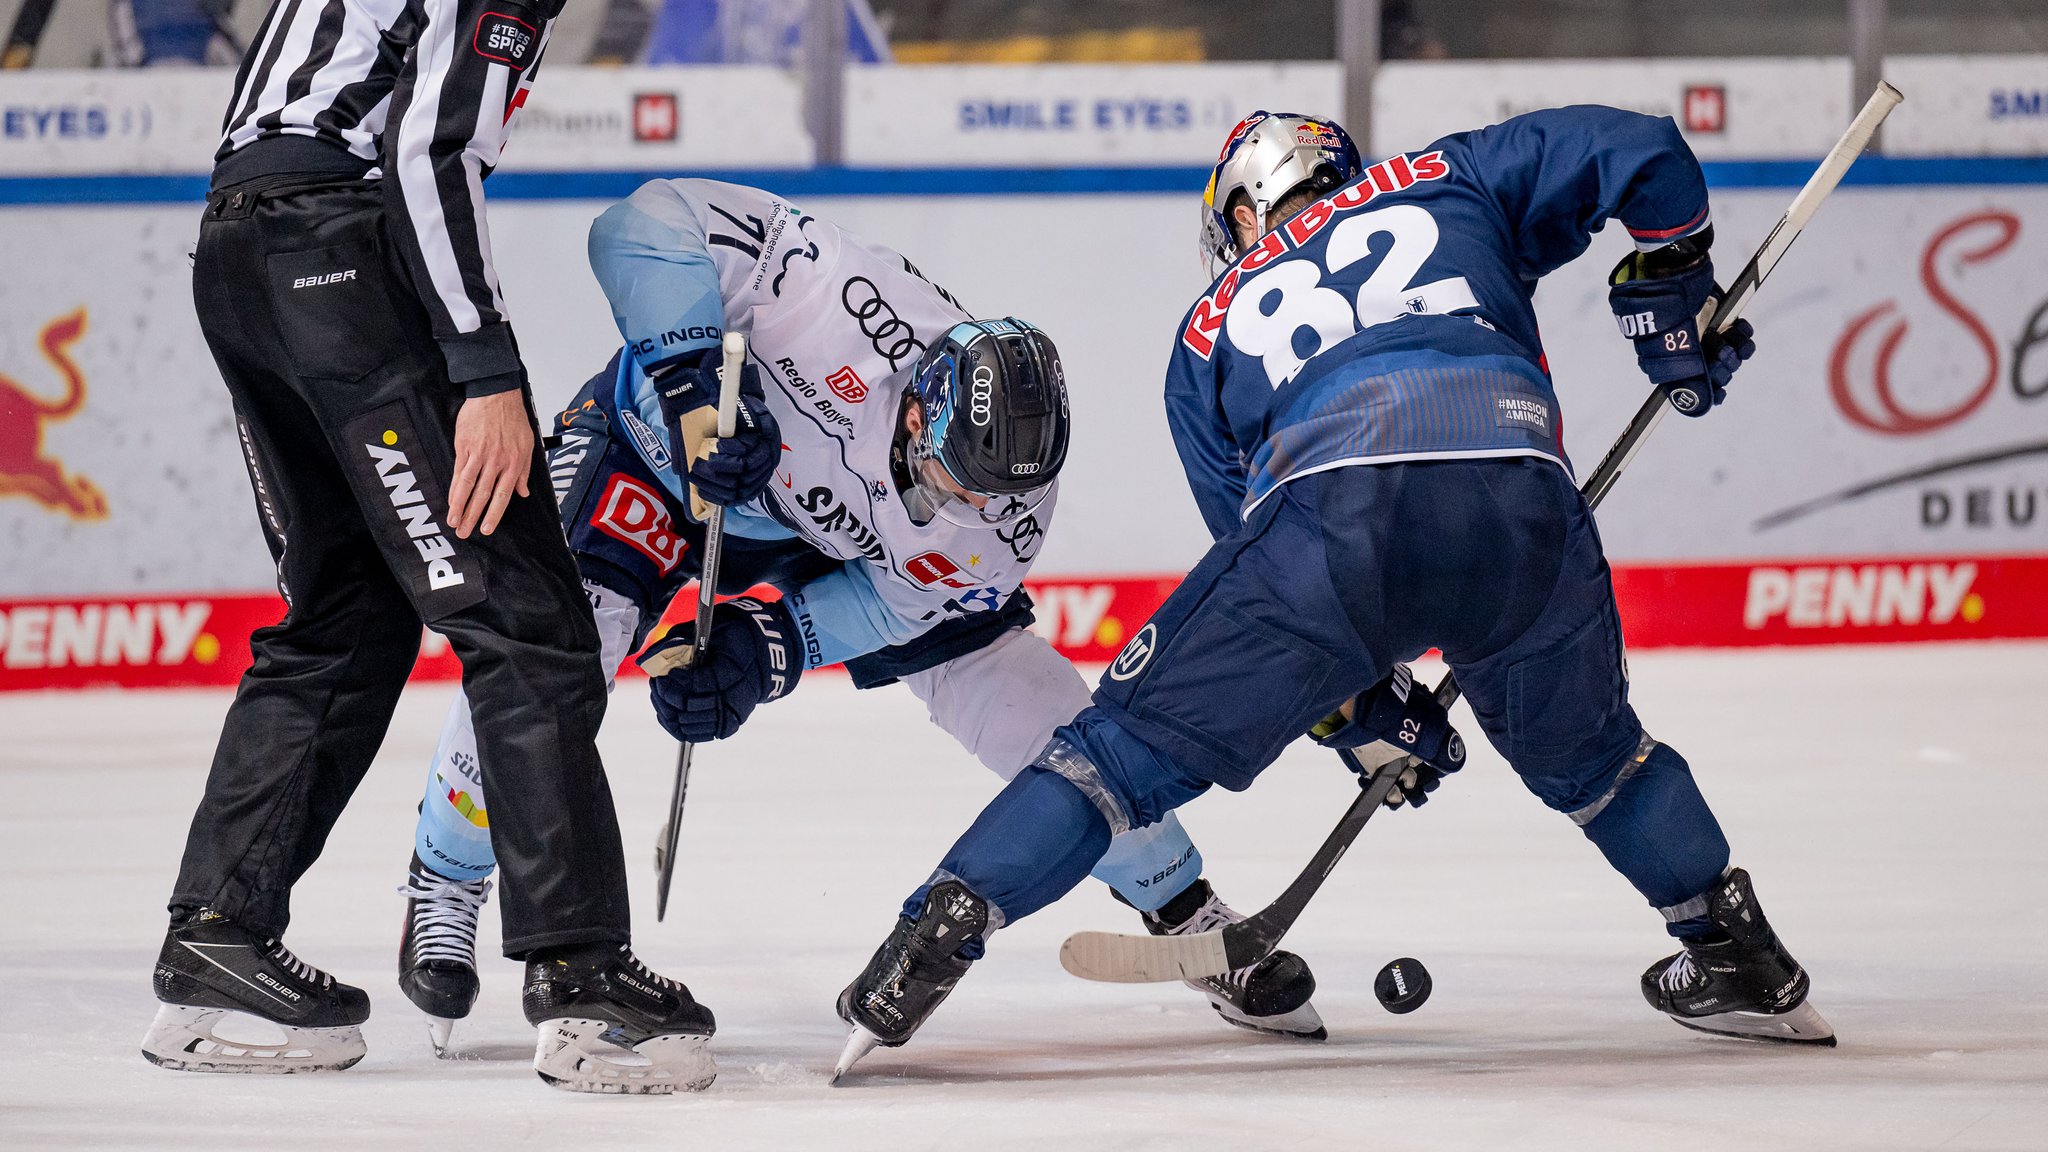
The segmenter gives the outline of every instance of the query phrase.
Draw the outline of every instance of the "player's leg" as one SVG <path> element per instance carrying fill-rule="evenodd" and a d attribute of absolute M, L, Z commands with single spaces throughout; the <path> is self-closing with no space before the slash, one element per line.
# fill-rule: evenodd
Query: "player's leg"
<path fill-rule="evenodd" d="M 662 506 L 660 483 L 631 449 L 609 437 L 608 407 L 595 399 L 613 380 L 614 364 L 594 377 L 554 422 L 557 439 L 547 458 L 568 538 L 599 633 L 601 666 L 609 686 L 619 667 L 695 566 L 688 547 L 669 530 L 671 511 Z M 439 1054 L 445 1052 L 455 1020 L 466 1017 L 480 989 L 474 952 L 478 913 L 486 899 L 496 860 L 491 848 L 485 761 L 478 747 L 468 696 L 459 689 L 447 713 L 428 773 L 407 880 L 400 890 L 409 900 L 399 951 L 400 986 L 428 1019 L 430 1040 Z"/>
<path fill-rule="evenodd" d="M 923 671 L 905 673 L 902 680 L 927 707 L 931 720 L 1006 782 L 1030 764 L 1060 726 L 1076 717 L 1090 703 L 1090 691 L 1075 667 L 1036 634 L 1013 625 L 983 645 Z M 1147 930 L 1157 934 L 1202 931 L 1243 918 L 1219 898 L 1202 874 L 1203 857 L 1172 811 L 1157 822 L 1116 835 L 1091 872 L 1117 899 L 1138 911 Z M 1305 960 L 1282 951 L 1255 965 L 1217 977 L 1188 981 L 1226 1022 L 1254 1030 L 1314 1039 L 1327 1036 L 1321 1019 L 1308 1001 L 1316 985 Z"/>
<path fill-rule="evenodd" d="M 1218 542 L 1110 667 L 1090 706 L 988 805 L 906 906 L 895 930 L 840 999 L 839 1014 L 881 1044 L 902 1044 L 944 999 L 994 929 L 1037 910 L 1067 892 L 1096 866 L 1114 834 L 1150 824 L 1215 783 L 1242 790 L 1294 739 L 1341 702 L 1378 679 L 1377 661 L 1349 626 L 1321 559 L 1325 551 L 1313 477 L 1277 491 L 1237 534 Z"/>
<path fill-rule="evenodd" d="M 170 907 L 173 922 L 156 966 L 156 991 L 164 1006 L 144 1046 L 145 1055 L 162 1066 L 219 1071 L 289 1071 L 348 1066 L 364 1054 L 358 1026 L 368 1013 L 367 996 L 299 961 L 282 946 L 292 885 L 318 856 L 330 829 L 373 758 L 417 650 L 420 622 L 382 560 L 319 418 L 294 387 L 292 355 L 273 309 L 266 255 L 276 246 L 257 213 L 264 201 L 252 194 L 218 193 L 211 199 L 195 262 L 195 302 L 203 330 L 233 399 L 258 513 L 287 603 L 285 619 L 251 636 L 253 664 L 237 689 L 192 826 Z M 215 1025 L 233 1011 L 263 1018 L 285 1030 L 277 1044 L 229 1043 L 215 1035 Z M 362 356 L 390 355 L 376 331 Z"/>
<path fill-rule="evenodd" d="M 1660 914 L 1685 947 L 1644 974 L 1644 993 L 1651 1003 L 1688 1026 L 1727 1034 L 1832 1044 L 1832 1029 L 1805 1000 L 1810 981 L 1765 920 L 1744 871 L 1730 868 L 1729 846 L 1684 757 L 1647 734 L 1628 700 L 1622 638 L 1608 571 L 1590 512 L 1562 474 L 1544 465 L 1494 466 L 1492 500 L 1534 513 L 1515 526 L 1511 552 L 1530 568 L 1508 579 L 1542 593 L 1541 602 L 1512 607 L 1498 621 L 1492 639 L 1469 650 L 1447 645 L 1447 656 L 1481 725 L 1539 799 L 1569 817 Z"/>

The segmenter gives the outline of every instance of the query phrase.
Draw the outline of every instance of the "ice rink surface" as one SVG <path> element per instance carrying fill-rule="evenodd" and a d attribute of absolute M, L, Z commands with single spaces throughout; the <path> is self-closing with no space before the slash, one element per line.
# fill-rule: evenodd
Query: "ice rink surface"
<path fill-rule="evenodd" d="M 447 688 L 409 691 L 378 762 L 296 897 L 290 946 L 373 996 L 368 1058 L 350 1072 L 287 1077 L 182 1075 L 147 1066 L 136 1047 L 154 1010 L 148 978 L 183 837 L 228 696 L 225 691 L 0 695 L 0 984 L 9 994 L 0 1057 L 0 1147 L 78 1147 L 900 1149 L 1660 1148 L 2029 1149 L 2048 1147 L 2048 696 L 2048 644 L 2001 645 L 1636 654 L 1635 699 L 1652 732 L 1688 755 L 1775 924 L 1815 978 L 1815 999 L 1842 1037 L 1836 1051 L 1744 1045 L 1690 1034 L 1645 1008 L 1636 976 L 1669 948 L 1658 919 L 1565 820 L 1541 807 L 1485 745 L 1426 810 L 1375 820 L 1286 943 L 1313 963 L 1331 1039 L 1314 1045 L 1232 1031 L 1180 986 L 1090 986 L 1060 971 L 1056 943 L 1077 928 L 1135 929 L 1135 917 L 1094 884 L 995 938 L 989 954 L 909 1048 L 878 1051 L 839 1089 L 825 1081 L 844 1034 L 831 1002 L 887 931 L 893 911 L 996 786 L 896 688 L 862 694 L 822 674 L 697 761 L 669 922 L 653 920 L 651 854 L 675 754 L 632 681 L 620 690 L 602 741 L 627 838 L 640 954 L 718 1011 L 720 1078 L 706 1094 L 667 1098 L 584 1097 L 548 1090 L 533 1076 L 515 965 L 495 957 L 495 904 L 485 917 L 485 992 L 450 1061 L 435 1061 L 393 974 L 413 813 Z M 1304 744 L 1289 752 L 1248 794 L 1211 793 L 1185 811 L 1221 894 L 1247 912 L 1274 896 L 1328 829 L 1354 789 L 1334 759 Z M 1385 1014 L 1369 987 L 1381 963 L 1418 956 L 1435 976 L 1434 998 L 1412 1016 Z"/>

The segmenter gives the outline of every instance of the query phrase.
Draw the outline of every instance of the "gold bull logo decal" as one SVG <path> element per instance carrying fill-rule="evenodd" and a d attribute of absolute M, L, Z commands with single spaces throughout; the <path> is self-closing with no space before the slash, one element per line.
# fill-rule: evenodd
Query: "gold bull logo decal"
<path fill-rule="evenodd" d="M 0 496 L 20 495 L 79 520 L 99 520 L 107 515 L 107 498 L 90 479 L 66 472 L 61 461 L 46 454 L 43 439 L 47 425 L 74 416 L 83 406 L 87 392 L 84 376 L 67 351 L 85 332 L 87 315 L 83 308 L 46 324 L 39 336 L 40 351 L 65 384 L 61 397 L 52 401 L 0 373 Z"/>

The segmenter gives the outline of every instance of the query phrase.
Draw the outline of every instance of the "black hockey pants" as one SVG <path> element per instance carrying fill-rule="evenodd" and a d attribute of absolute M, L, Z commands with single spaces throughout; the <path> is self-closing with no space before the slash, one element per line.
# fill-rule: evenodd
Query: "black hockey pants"
<path fill-rule="evenodd" d="M 447 637 L 461 661 L 482 755 L 492 766 L 491 838 L 499 863 L 506 954 L 557 944 L 628 939 L 627 885 L 616 813 L 594 742 L 606 699 L 596 628 L 560 527 L 541 453 L 533 453 L 527 498 L 515 497 L 494 535 L 459 540 L 445 528 L 460 386 L 450 382 L 424 310 L 385 235 L 382 192 L 366 181 L 285 184 L 277 177 L 214 191 L 208 201 L 196 254 L 194 289 L 199 321 L 234 402 L 258 508 L 287 603 L 286 619 L 251 636 L 254 663 L 237 688 L 187 844 L 171 909 L 210 906 L 265 934 L 283 934 L 292 886 L 318 857 L 331 828 L 375 756 L 417 652 L 423 621 Z"/>

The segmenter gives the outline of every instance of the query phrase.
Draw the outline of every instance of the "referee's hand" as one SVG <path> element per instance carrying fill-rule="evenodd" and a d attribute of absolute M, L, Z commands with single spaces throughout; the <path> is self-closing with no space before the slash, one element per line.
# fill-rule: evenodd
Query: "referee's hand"
<path fill-rule="evenodd" d="M 465 400 L 458 412 L 455 435 L 456 466 L 449 494 L 449 522 L 458 538 L 466 538 L 480 526 L 483 535 L 493 534 L 514 494 L 529 495 L 528 477 L 534 445 L 534 433 L 526 410 L 523 390 L 517 389 Z"/>

